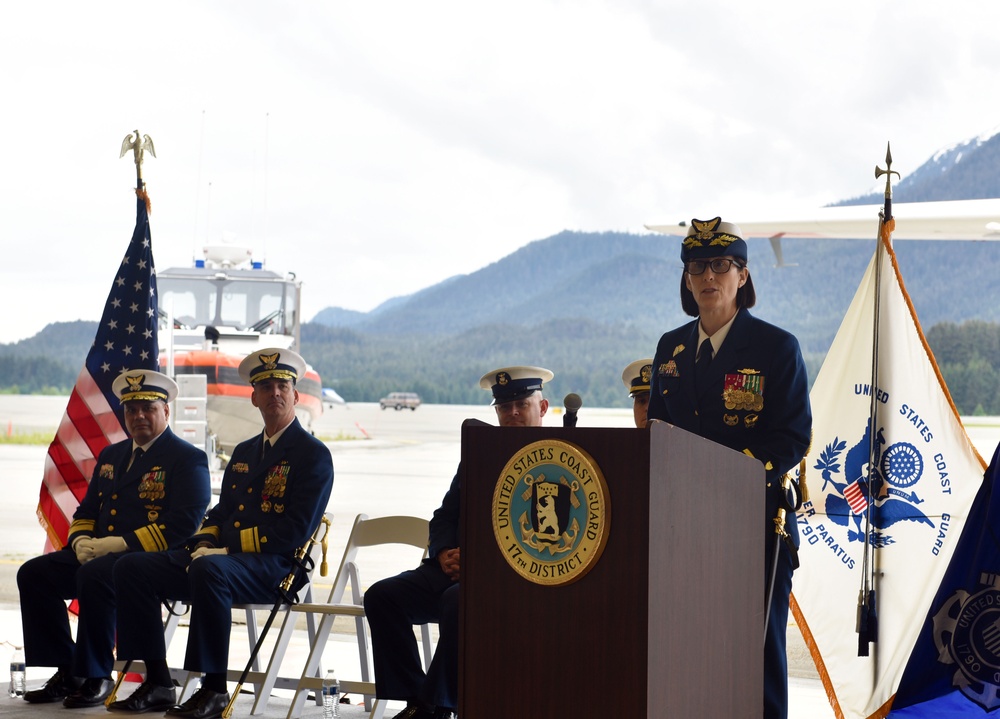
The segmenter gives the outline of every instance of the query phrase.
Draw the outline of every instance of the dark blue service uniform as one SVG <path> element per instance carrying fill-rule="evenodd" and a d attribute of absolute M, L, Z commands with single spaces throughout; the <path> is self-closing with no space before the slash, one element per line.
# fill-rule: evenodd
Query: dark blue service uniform
<path fill-rule="evenodd" d="M 694 380 L 699 333 L 697 320 L 666 333 L 660 338 L 654 358 L 648 417 L 667 422 L 760 460 L 766 469 L 766 509 L 762 524 L 765 535 L 765 591 L 769 582 L 776 539 L 773 522 L 782 499 L 781 476 L 796 467 L 808 449 L 811 433 L 811 414 L 806 371 L 797 340 L 792 334 L 752 316 L 746 309 L 739 310 L 722 345 L 696 388 Z M 764 689 L 765 718 L 787 716 L 787 664 L 785 640 L 793 568 L 790 550 L 782 543 L 779 556 L 765 646 Z M 798 534 L 794 517 L 790 512 L 785 525 L 796 547 Z"/>
<path fill-rule="evenodd" d="M 417 568 L 377 582 L 368 589 L 364 597 L 365 610 L 371 632 L 374 660 L 376 694 L 379 698 L 406 701 L 416 699 L 428 705 L 456 709 L 458 701 L 458 666 L 459 584 L 443 572 L 437 559 L 441 551 L 459 546 L 460 497 L 461 465 L 442 502 L 430 521 L 428 556 Z M 439 624 L 439 638 L 431 664 L 425 677 L 412 626 L 432 622 Z"/>
<path fill-rule="evenodd" d="M 114 659 L 116 601 L 112 577 L 115 564 L 125 556 L 143 556 L 180 546 L 200 524 L 211 497 L 210 481 L 206 453 L 173 434 L 169 426 L 127 470 L 134 449 L 131 438 L 102 449 L 86 493 L 75 513 L 65 549 L 28 560 L 17 572 L 27 665 L 69 667 L 75 677 L 110 677 Z M 128 552 L 108 554 L 81 565 L 71 547 L 74 539 L 84 536 L 99 538 L 119 536 L 128 544 Z M 70 630 L 65 601 L 75 598 L 79 601 L 78 633 L 75 648 Z"/>
<path fill-rule="evenodd" d="M 241 442 L 235 449 L 225 472 L 218 504 L 210 510 L 200 530 L 188 541 L 191 548 L 204 541 L 230 553 L 204 556 L 192 562 L 188 548 L 154 555 L 127 557 L 116 566 L 114 576 L 121 609 L 118 619 L 119 657 L 132 659 L 163 660 L 166 656 L 159 603 L 165 599 L 183 600 L 191 605 L 191 622 L 184 666 L 185 670 L 219 674 L 227 671 L 232 608 L 233 603 L 274 603 L 278 585 L 291 573 L 294 552 L 306 543 L 319 523 L 327 507 L 333 483 L 333 465 L 329 449 L 302 427 L 296 418 L 281 435 L 264 459 L 262 452 L 263 435 Z"/>

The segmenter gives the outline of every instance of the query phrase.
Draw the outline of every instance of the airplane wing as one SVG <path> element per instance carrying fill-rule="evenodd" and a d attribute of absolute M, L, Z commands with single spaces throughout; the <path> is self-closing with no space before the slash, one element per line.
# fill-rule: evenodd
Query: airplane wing
<path fill-rule="evenodd" d="M 335 404 L 346 405 L 346 401 L 333 389 L 325 386 L 322 390 L 322 400 L 332 406 Z"/>
<path fill-rule="evenodd" d="M 1000 199 L 903 203 L 893 203 L 893 214 L 896 221 L 893 240 L 1000 240 Z M 783 237 L 858 239 L 874 239 L 877 233 L 878 214 L 882 205 L 860 205 L 839 207 L 819 208 L 811 213 L 792 214 L 781 220 L 732 218 L 742 230 L 745 238 L 756 237 L 778 238 Z M 647 229 L 665 234 L 684 236 L 687 231 L 687 223 L 646 225 Z"/>

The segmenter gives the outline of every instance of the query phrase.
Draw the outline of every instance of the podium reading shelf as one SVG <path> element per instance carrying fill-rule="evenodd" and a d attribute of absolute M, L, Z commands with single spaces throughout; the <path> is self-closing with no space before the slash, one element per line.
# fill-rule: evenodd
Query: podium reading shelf
<path fill-rule="evenodd" d="M 758 461 L 667 424 L 657 423 L 648 430 L 587 428 L 498 428 L 470 419 L 462 427 L 462 557 L 458 716 L 485 719 L 573 717 L 692 717 L 759 718 L 762 712 L 764 597 L 764 469 Z"/>

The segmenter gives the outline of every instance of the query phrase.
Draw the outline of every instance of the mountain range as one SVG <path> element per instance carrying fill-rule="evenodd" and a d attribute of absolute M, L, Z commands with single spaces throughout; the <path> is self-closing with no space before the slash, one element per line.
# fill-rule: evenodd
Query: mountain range
<path fill-rule="evenodd" d="M 957 143 L 940 150 L 913 172 L 902 178 L 893 191 L 894 202 L 916 202 L 1000 198 L 1000 174 L 997 170 L 1000 165 L 1000 127 L 973 138 Z M 833 206 L 844 205 L 876 204 L 882 202 L 882 189 L 837 203 Z"/>
<path fill-rule="evenodd" d="M 690 319 L 680 310 L 680 238 L 654 234 L 567 231 L 536 241 L 475 272 L 453 277 L 408 296 L 393 298 L 366 314 L 330 306 L 303 325 L 301 351 L 328 384 L 349 401 L 374 401 L 391 391 L 417 391 L 426 402 L 483 404 L 487 397 L 478 387 L 478 377 L 496 367 L 514 364 L 542 365 L 557 375 L 548 385 L 550 399 L 577 391 L 588 406 L 623 406 L 629 402 L 619 374 L 630 361 L 651 356 L 660 334 Z M 799 338 L 811 377 L 815 376 L 875 248 L 872 241 L 783 239 L 785 266 L 777 268 L 767 241 L 749 241 L 750 267 L 759 298 L 753 313 L 792 332 Z M 903 278 L 923 327 L 972 320 L 1000 322 L 1000 287 L 995 280 L 996 252 L 991 243 L 899 242 L 895 246 Z M 1000 135 L 992 134 L 954 145 L 939 152 L 897 185 L 896 202 L 1000 197 Z M 35 337 L 0 347 L 0 387 L 25 386 L 25 373 L 44 371 L 47 378 L 64 366 L 64 382 L 45 380 L 50 387 L 72 386 L 94 334 L 95 323 L 77 322 L 52 324 Z M 879 203 L 878 194 L 856 197 L 838 204 Z"/>

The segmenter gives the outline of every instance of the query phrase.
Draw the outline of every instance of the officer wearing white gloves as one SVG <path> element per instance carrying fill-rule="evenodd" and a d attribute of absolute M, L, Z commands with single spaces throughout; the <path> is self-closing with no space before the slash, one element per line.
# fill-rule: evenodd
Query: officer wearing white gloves
<path fill-rule="evenodd" d="M 17 576 L 27 665 L 57 667 L 56 673 L 40 688 L 27 692 L 23 698 L 30 703 L 60 702 L 71 708 L 101 705 L 113 686 L 110 677 L 114 660 L 116 604 L 112 572 L 117 561 L 126 554 L 155 552 L 181 546 L 201 522 L 211 496 L 209 473 L 205 453 L 172 433 L 168 426 L 169 402 L 177 395 L 177 385 L 168 376 L 149 370 L 124 371 L 111 386 L 123 406 L 125 426 L 130 438 L 105 447 L 98 456 L 88 488 L 74 515 L 65 548 L 28 560 L 19 570 Z M 79 607 L 77 640 L 74 645 L 65 600 L 78 599 Z"/>

